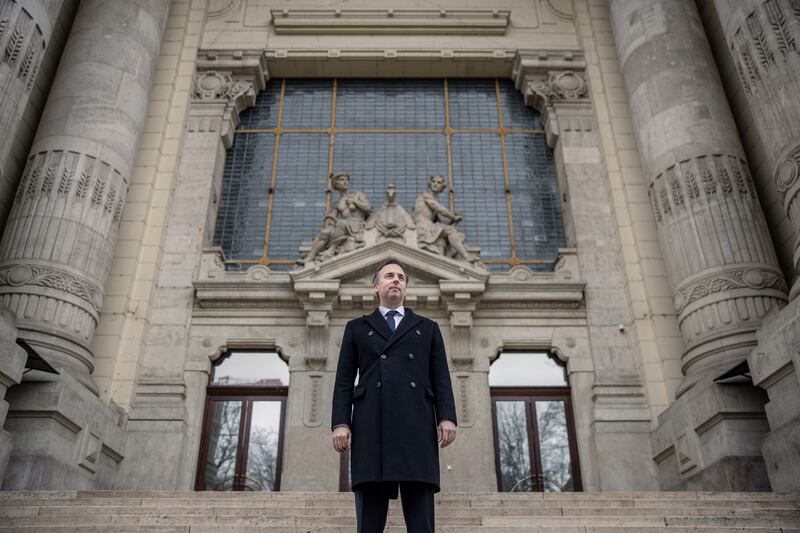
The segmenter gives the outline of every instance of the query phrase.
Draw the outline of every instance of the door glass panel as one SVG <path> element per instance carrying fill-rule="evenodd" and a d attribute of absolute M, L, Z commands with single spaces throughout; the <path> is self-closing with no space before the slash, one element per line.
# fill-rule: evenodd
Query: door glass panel
<path fill-rule="evenodd" d="M 251 426 L 249 438 L 247 464 L 244 490 L 275 490 L 278 461 L 279 439 L 282 401 L 254 401 L 252 409 Z"/>
<path fill-rule="evenodd" d="M 500 491 L 524 491 L 533 489 L 533 483 L 529 447 L 528 424 L 526 418 L 526 401 L 505 401 L 497 400 L 495 404 L 501 484 Z"/>
<path fill-rule="evenodd" d="M 241 421 L 242 401 L 213 401 L 212 410 L 208 434 L 208 450 L 204 472 L 204 490 L 232 490 L 233 487 L 240 425 Z"/>
<path fill-rule="evenodd" d="M 541 462 L 543 474 L 543 488 L 545 492 L 561 492 L 574 490 L 571 472 L 571 458 L 569 444 L 566 413 L 564 401 L 535 401 L 536 414 L 539 437 Z"/>
<path fill-rule="evenodd" d="M 229 355 L 217 366 L 213 370 L 212 385 L 256 385 L 266 387 L 284 387 L 289 385 L 289 372 L 287 364 L 276 352 L 234 352 Z"/>
<path fill-rule="evenodd" d="M 490 365 L 489 376 L 489 383 L 491 387 L 501 387 L 568 386 L 564 367 L 556 362 L 548 353 L 538 352 L 531 353 L 517 352 L 504 352 Z"/>

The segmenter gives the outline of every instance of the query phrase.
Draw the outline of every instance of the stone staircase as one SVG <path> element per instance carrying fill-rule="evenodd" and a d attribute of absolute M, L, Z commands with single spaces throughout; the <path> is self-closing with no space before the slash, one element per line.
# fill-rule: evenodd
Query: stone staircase
<path fill-rule="evenodd" d="M 653 492 L 649 493 L 440 493 L 437 497 L 437 531 L 444 533 L 615 533 L 743 532 L 800 533 L 800 494 L 744 493 Z M 0 532 L 169 532 L 196 533 L 218 531 L 237 533 L 300 533 L 304 532 L 341 533 L 355 531 L 354 500 L 350 493 L 248 492 L 244 493 L 198 492 L 57 491 L 53 492 L 0 492 Z M 392 501 L 386 531 L 399 533 L 405 530 L 399 502 Z"/>

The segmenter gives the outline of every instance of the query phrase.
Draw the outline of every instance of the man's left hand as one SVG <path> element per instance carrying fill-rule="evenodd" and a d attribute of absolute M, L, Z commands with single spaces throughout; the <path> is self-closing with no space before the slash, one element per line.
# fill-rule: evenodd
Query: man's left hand
<path fill-rule="evenodd" d="M 452 421 L 444 420 L 439 423 L 438 430 L 438 443 L 442 449 L 454 441 L 456 436 L 456 425 Z"/>

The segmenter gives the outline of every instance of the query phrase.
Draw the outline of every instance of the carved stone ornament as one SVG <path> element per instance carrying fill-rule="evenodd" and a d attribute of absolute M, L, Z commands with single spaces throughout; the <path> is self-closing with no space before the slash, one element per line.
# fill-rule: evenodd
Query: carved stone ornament
<path fill-rule="evenodd" d="M 75 296 L 85 301 L 97 312 L 101 311 L 103 300 L 103 295 L 100 288 L 86 280 L 78 278 L 65 272 L 41 266 L 17 265 L 10 265 L 0 269 L 0 286 L 19 287 L 25 285 L 42 287 L 55 290 Z"/>
<path fill-rule="evenodd" d="M 797 193 L 795 190 L 793 195 L 789 191 L 795 188 L 798 183 L 798 176 L 800 176 L 800 146 L 795 146 L 783 160 L 778 167 L 775 177 L 776 186 L 782 203 L 786 206 L 792 202 Z M 800 224 L 800 221 L 795 222 Z M 789 212 L 791 216 L 791 210 Z"/>
<path fill-rule="evenodd" d="M 674 305 L 680 315 L 689 305 L 705 297 L 725 291 L 740 289 L 750 289 L 754 290 L 773 289 L 784 293 L 788 292 L 788 288 L 781 274 L 758 268 L 751 267 L 716 273 L 702 278 L 679 289 L 674 296 Z"/>
<path fill-rule="evenodd" d="M 562 100 L 574 100 L 583 99 L 588 97 L 588 86 L 582 73 L 571 71 L 550 71 L 546 80 L 540 80 L 534 81 L 529 85 L 528 90 L 541 96 L 547 103 Z"/>
<path fill-rule="evenodd" d="M 195 99 L 203 101 L 226 100 L 233 100 L 253 90 L 253 84 L 248 81 L 233 78 L 229 72 L 222 72 L 211 70 L 198 72 L 195 75 L 194 91 L 193 94 Z"/>
<path fill-rule="evenodd" d="M 302 263 L 307 264 L 322 261 L 343 253 L 355 250 L 365 246 L 364 232 L 367 219 L 372 213 L 373 209 L 366 196 L 363 192 L 348 192 L 350 180 L 349 174 L 342 172 L 332 176 L 333 188 L 340 193 L 340 197 L 330 208 L 325 215 L 322 229 L 312 242 L 308 253 Z"/>
<path fill-rule="evenodd" d="M 394 184 L 388 184 L 386 192 L 386 198 L 382 207 L 367 221 L 367 228 L 376 228 L 380 236 L 384 238 L 403 238 L 407 229 L 414 229 L 415 227 L 413 219 L 409 213 L 401 206 L 397 202 L 396 195 L 397 191 Z"/>
<path fill-rule="evenodd" d="M 428 181 L 428 190 L 418 195 L 412 215 L 397 203 L 395 186 L 391 184 L 387 187 L 385 204 L 373 214 L 372 206 L 363 192 L 348 192 L 350 176 L 345 173 L 339 173 L 332 177 L 333 188 L 340 193 L 339 199 L 329 208 L 324 217 L 323 228 L 306 249 L 301 247 L 299 265 L 319 264 L 344 253 L 355 251 L 368 245 L 373 245 L 387 239 L 397 240 L 408 246 L 453 259 L 466 261 L 476 266 L 479 260 L 479 248 L 466 246 L 464 234 L 456 227 L 463 215 L 444 206 L 437 199 L 437 195 L 446 189 L 446 180 L 442 176 L 432 175 Z"/>

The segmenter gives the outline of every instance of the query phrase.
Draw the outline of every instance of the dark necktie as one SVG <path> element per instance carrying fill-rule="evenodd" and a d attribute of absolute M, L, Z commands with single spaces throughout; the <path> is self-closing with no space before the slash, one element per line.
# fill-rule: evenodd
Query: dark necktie
<path fill-rule="evenodd" d="M 395 318 L 394 318 L 398 313 L 399 315 L 398 311 L 394 310 L 389 310 L 385 315 L 385 319 L 391 331 L 394 332 L 396 328 Z"/>

